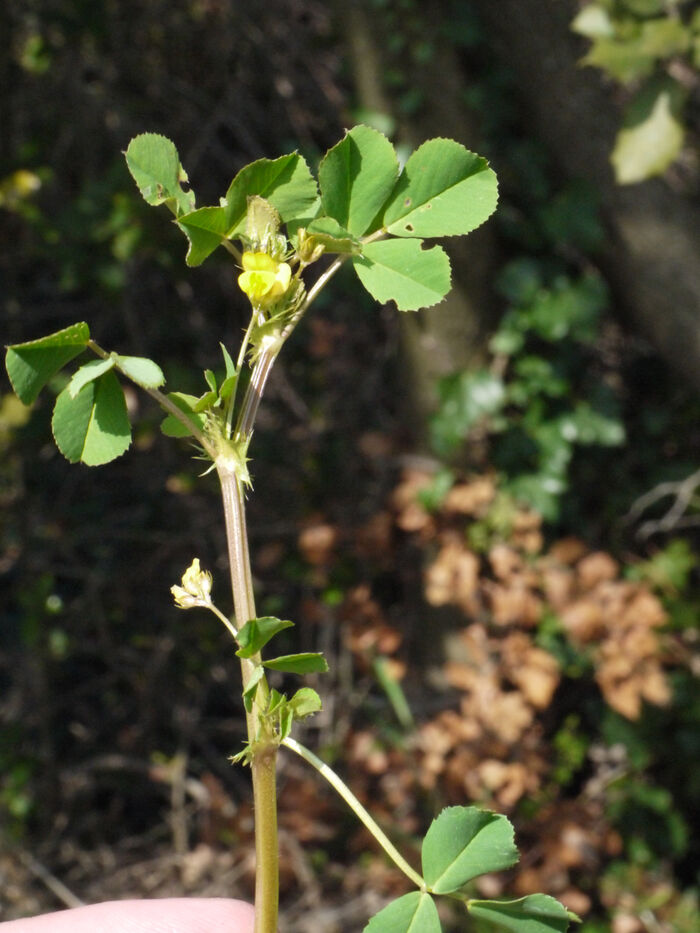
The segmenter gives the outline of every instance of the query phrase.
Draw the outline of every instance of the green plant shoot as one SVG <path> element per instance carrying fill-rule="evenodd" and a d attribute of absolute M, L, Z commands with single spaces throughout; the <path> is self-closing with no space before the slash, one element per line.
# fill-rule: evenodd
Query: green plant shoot
<path fill-rule="evenodd" d="M 6 366 L 15 393 L 29 405 L 55 374 L 87 351 L 96 358 L 79 365 L 56 400 L 51 424 L 57 447 L 69 461 L 93 466 L 109 462 L 127 451 L 132 434 L 121 382 L 128 379 L 154 398 L 165 414 L 162 431 L 169 436 L 192 438 L 219 477 L 229 555 L 233 612 L 224 612 L 211 601 L 212 578 L 196 557 L 172 591 L 176 606 L 184 610 L 199 608 L 212 612 L 229 631 L 243 672 L 241 690 L 248 731 L 246 746 L 231 759 L 251 767 L 255 811 L 256 877 L 256 933 L 276 933 L 278 926 L 278 856 L 275 764 L 280 745 L 301 756 L 329 781 L 417 889 L 387 905 L 367 923 L 367 933 L 438 933 L 441 927 L 433 897 L 440 895 L 459 900 L 470 914 L 504 929 L 532 933 L 564 931 L 573 916 L 558 902 L 540 893 L 509 902 L 471 899 L 467 885 L 480 874 L 507 869 L 519 859 L 507 818 L 475 807 L 448 807 L 433 821 L 423 842 L 421 873 L 409 864 L 338 776 L 291 735 L 294 723 L 320 710 L 322 700 L 312 688 L 302 686 L 289 697 L 270 687 L 265 673 L 271 670 L 300 675 L 325 672 L 328 664 L 320 653 L 267 654 L 275 637 L 294 623 L 256 613 L 245 519 L 245 493 L 251 482 L 247 462 L 259 404 L 277 355 L 322 289 L 343 264 L 351 264 L 362 286 L 379 302 L 393 301 L 400 311 L 413 311 L 439 303 L 450 289 L 450 263 L 442 247 L 424 240 L 467 234 L 490 217 L 497 203 L 497 178 L 485 160 L 450 139 L 432 139 L 417 148 L 402 170 L 391 142 L 372 128 L 357 125 L 323 156 L 316 179 L 298 152 L 254 162 L 238 171 L 218 205 L 198 207 L 173 142 L 151 132 L 133 138 L 124 155 L 130 172 L 147 204 L 168 208 L 187 241 L 186 264 L 198 266 L 220 247 L 230 255 L 240 289 L 250 304 L 250 321 L 235 356 L 222 345 L 225 375 L 221 382 L 206 371 L 202 394 L 196 397 L 173 389 L 164 390 L 165 376 L 155 361 L 104 350 L 92 337 L 87 323 L 75 323 L 53 334 L 7 348 Z"/>

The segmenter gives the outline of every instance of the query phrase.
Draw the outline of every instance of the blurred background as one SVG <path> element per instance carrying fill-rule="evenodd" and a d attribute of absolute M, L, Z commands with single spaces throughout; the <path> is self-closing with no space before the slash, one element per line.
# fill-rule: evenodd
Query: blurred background
<path fill-rule="evenodd" d="M 455 287 L 442 306 L 414 315 L 376 306 L 350 276 L 340 273 L 286 346 L 262 408 L 255 440 L 249 521 L 259 613 L 296 620 L 293 645 L 326 652 L 332 672 L 316 682 L 325 706 L 300 737 L 335 766 L 415 862 L 416 841 L 442 805 L 476 802 L 506 813 L 515 823 L 523 859 L 510 874 L 479 879 L 477 896 L 552 893 L 582 916 L 584 933 L 689 933 L 698 929 L 700 750 L 698 535 L 700 513 L 699 10 L 682 0 L 361 0 L 357 2 L 182 0 L 9 0 L 0 11 L 0 318 L 3 345 L 28 340 L 84 319 L 101 346 L 157 359 L 172 387 L 200 394 L 202 369 L 221 367 L 219 341 L 236 348 L 248 313 L 229 257 L 219 250 L 202 268 L 184 266 L 185 240 L 166 215 L 141 202 L 121 155 L 133 134 L 155 130 L 173 139 L 201 204 L 215 203 L 244 163 L 298 149 L 313 166 L 353 123 L 366 122 L 386 132 L 404 157 L 427 137 L 448 135 L 487 157 L 500 178 L 500 209 L 482 229 L 449 248 Z M 182 894 L 252 896 L 252 829 L 248 774 L 226 761 L 243 742 L 238 666 L 226 633 L 209 614 L 175 610 L 168 590 L 196 555 L 215 575 L 215 601 L 228 611 L 225 542 L 216 486 L 186 444 L 160 436 L 159 413 L 146 396 L 127 390 L 136 439 L 127 455 L 100 470 L 68 465 L 52 445 L 49 419 L 60 379 L 26 410 L 2 378 L 0 403 L 0 920 L 111 898 Z M 353 931 L 407 884 L 315 775 L 283 754 L 280 769 L 283 929 L 291 933 Z M 445 909 L 444 930 L 464 930 L 464 920 Z"/>

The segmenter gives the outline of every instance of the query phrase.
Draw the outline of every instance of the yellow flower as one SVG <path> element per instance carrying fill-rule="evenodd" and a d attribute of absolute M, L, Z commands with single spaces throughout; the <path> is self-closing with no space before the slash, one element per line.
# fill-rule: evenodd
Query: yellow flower
<path fill-rule="evenodd" d="M 199 560 L 195 558 L 182 577 L 182 586 L 171 586 L 171 592 L 174 597 L 177 607 L 185 609 L 200 606 L 208 607 L 211 603 L 210 595 L 212 584 L 212 577 L 211 573 L 201 570 Z"/>
<path fill-rule="evenodd" d="M 287 291 L 291 280 L 291 268 L 287 263 L 278 261 L 266 253 L 262 252 L 244 252 L 242 258 L 243 271 L 238 279 L 239 286 L 249 298 L 253 305 L 265 307 L 271 305 Z"/>

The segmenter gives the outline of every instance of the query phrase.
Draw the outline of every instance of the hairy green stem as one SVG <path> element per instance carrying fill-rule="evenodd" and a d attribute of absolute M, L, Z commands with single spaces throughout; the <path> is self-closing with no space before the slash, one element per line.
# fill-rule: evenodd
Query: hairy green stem
<path fill-rule="evenodd" d="M 386 853 L 394 862 L 401 871 L 421 890 L 426 890 L 426 885 L 424 880 L 408 863 L 350 789 L 334 771 L 311 751 L 290 736 L 282 740 L 282 744 L 295 752 L 316 769 L 331 785 L 345 801 L 358 818 L 380 844 Z"/>

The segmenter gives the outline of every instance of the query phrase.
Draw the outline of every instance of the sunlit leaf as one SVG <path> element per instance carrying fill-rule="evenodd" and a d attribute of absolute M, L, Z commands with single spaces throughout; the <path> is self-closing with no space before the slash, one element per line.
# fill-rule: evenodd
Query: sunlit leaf
<path fill-rule="evenodd" d="M 152 133 L 144 133 L 132 139 L 125 154 L 127 165 L 144 199 L 151 205 L 166 204 L 176 216 L 194 210 L 195 196 L 193 191 L 185 191 L 182 186 L 188 181 L 188 177 L 180 162 L 177 150 L 173 142 L 161 135 Z"/>
<path fill-rule="evenodd" d="M 145 388 L 156 388 L 164 384 L 165 380 L 164 374 L 158 365 L 153 361 L 147 358 L 131 356 L 117 356 L 117 365 L 122 372 L 135 383 Z"/>
<path fill-rule="evenodd" d="M 99 359 L 88 362 L 79 368 L 73 376 L 68 384 L 67 388 L 71 398 L 75 398 L 84 386 L 107 372 L 115 366 L 115 359 L 109 359 L 105 360 Z"/>
<path fill-rule="evenodd" d="M 471 900 L 467 902 L 467 908 L 474 917 L 487 921 L 499 929 L 511 930 L 515 933 L 565 933 L 570 923 L 579 919 L 574 913 L 567 910 L 562 904 L 551 897 L 543 894 L 534 894 L 513 901 Z"/>
<path fill-rule="evenodd" d="M 363 254 L 352 259 L 355 270 L 365 288 L 379 302 L 395 301 L 399 310 L 408 311 L 431 306 L 441 301 L 450 289 L 451 274 L 449 260 L 443 249 L 437 245 L 427 249 L 422 248 L 421 240 L 391 239 L 370 243 L 363 247 Z"/>
<path fill-rule="evenodd" d="M 467 234 L 483 223 L 495 210 L 498 197 L 497 178 L 485 160 L 452 139 L 435 138 L 425 142 L 409 158 L 384 211 L 383 224 L 391 235 L 406 237 L 438 237 Z"/>
<path fill-rule="evenodd" d="M 113 371 L 109 371 L 86 385 L 73 399 L 67 386 L 57 398 L 52 420 L 52 430 L 59 450 L 71 462 L 81 462 L 90 466 L 100 465 L 109 462 L 122 454 L 130 446 L 131 432 L 123 391 Z"/>
<path fill-rule="evenodd" d="M 425 892 L 415 891 L 398 898 L 389 904 L 373 917 L 365 927 L 363 933 L 440 933 L 441 927 L 437 909 L 431 896 Z"/>
<path fill-rule="evenodd" d="M 318 673 L 324 673 L 328 671 L 328 666 L 326 661 L 322 654 L 318 653 L 300 653 L 276 657 L 278 658 L 263 661 L 264 667 L 273 670 L 299 674 Z"/>
<path fill-rule="evenodd" d="M 239 657 L 249 658 L 258 653 L 276 634 L 285 629 L 293 627 L 294 623 L 290 621 L 278 619 L 274 617 L 262 617 L 247 621 L 240 629 L 237 638 L 239 649 L 236 653 Z"/>
<path fill-rule="evenodd" d="M 619 184 L 629 184 L 639 182 L 664 172 L 677 157 L 683 145 L 685 133 L 682 115 L 685 93 L 678 83 L 669 78 L 656 82 L 651 82 L 636 94 L 626 109 L 622 128 L 618 133 L 611 159 Z"/>
<path fill-rule="evenodd" d="M 507 817 L 474 807 L 455 807 L 445 808 L 432 823 L 423 841 L 422 852 L 423 875 L 430 890 L 436 893 L 448 893 L 457 891 L 469 880 L 485 873 L 506 869 L 518 861 L 518 851 L 514 843 L 514 830 Z"/>
<path fill-rule="evenodd" d="M 301 719 L 320 711 L 322 708 L 322 702 L 320 697 L 316 691 L 308 687 L 302 687 L 294 694 L 288 702 L 288 706 L 293 712 L 295 719 Z"/>
<path fill-rule="evenodd" d="M 327 152 L 319 165 L 319 181 L 323 209 L 328 216 L 334 219 L 352 235 L 360 236 L 380 226 L 379 222 L 373 224 L 393 187 L 399 171 L 398 161 L 392 143 L 379 132 L 367 126 L 359 125 L 347 132 L 344 138 Z"/>
<path fill-rule="evenodd" d="M 46 337 L 8 347 L 6 357 L 6 367 L 10 381 L 15 392 L 22 402 L 27 405 L 34 401 L 43 387 L 58 371 L 86 348 L 90 335 L 88 325 L 82 322 L 70 326 Z"/>

